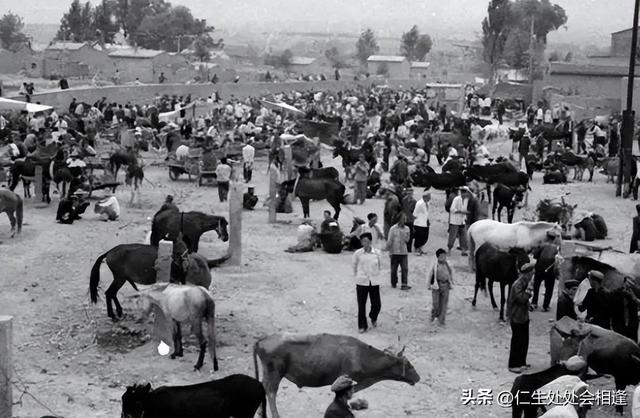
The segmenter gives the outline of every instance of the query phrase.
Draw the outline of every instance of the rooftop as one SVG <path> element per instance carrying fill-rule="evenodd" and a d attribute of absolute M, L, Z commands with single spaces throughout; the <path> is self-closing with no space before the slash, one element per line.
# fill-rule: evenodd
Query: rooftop
<path fill-rule="evenodd" d="M 395 62 L 399 63 L 405 61 L 406 57 L 402 56 L 380 55 L 372 55 L 366 60 L 369 62 Z"/>
<path fill-rule="evenodd" d="M 417 61 L 411 63 L 411 68 L 420 68 L 425 69 L 430 67 L 430 62 L 421 62 Z"/>
<path fill-rule="evenodd" d="M 144 59 L 149 58 L 153 58 L 166 52 L 165 51 L 144 49 L 140 48 L 135 49 L 129 48 L 131 49 L 121 49 L 113 51 L 108 54 L 109 57 L 122 58 L 142 58 Z"/>
<path fill-rule="evenodd" d="M 586 65 L 566 63 L 552 62 L 550 64 L 549 73 L 552 74 L 579 75 L 604 76 L 618 76 L 620 77 L 628 75 L 628 67 L 624 66 L 591 65 Z"/>
<path fill-rule="evenodd" d="M 610 33 L 613 35 L 622 33 L 631 31 L 634 28 L 630 28 L 626 29 Z"/>
<path fill-rule="evenodd" d="M 57 42 L 48 46 L 46 49 L 51 50 L 78 50 L 88 44 L 86 43 L 64 42 Z"/>
<path fill-rule="evenodd" d="M 317 58 L 307 57 L 292 57 L 291 62 L 292 65 L 309 65 L 313 63 L 316 59 Z"/>

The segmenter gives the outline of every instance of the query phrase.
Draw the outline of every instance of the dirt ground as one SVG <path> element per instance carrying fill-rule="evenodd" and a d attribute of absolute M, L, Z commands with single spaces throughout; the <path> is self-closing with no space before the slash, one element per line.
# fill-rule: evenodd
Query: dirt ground
<path fill-rule="evenodd" d="M 491 388 L 494 394 L 509 389 L 515 376 L 506 370 L 510 328 L 499 323 L 487 297 L 480 294 L 477 309 L 471 307 L 474 280 L 463 257 L 456 250 L 451 258 L 457 284 L 451 295 L 446 328 L 440 328 L 429 322 L 431 298 L 425 283 L 425 269 L 437 248 L 445 245 L 447 215 L 442 192 L 433 192 L 431 234 L 427 256 L 409 256 L 411 292 L 392 289 L 388 283 L 382 287 L 382 311 L 378 327 L 360 336 L 357 331 L 355 291 L 351 274 L 351 253 L 332 255 L 319 251 L 300 254 L 284 253 L 285 248 L 295 243 L 295 232 L 301 220 L 301 205 L 294 201 L 294 214 L 278 215 L 279 224 L 267 224 L 268 211 L 261 205 L 269 190 L 264 158 L 257 163 L 254 182 L 261 201 L 255 211 L 243 213 L 243 266 L 215 268 L 219 370 L 213 375 L 208 355 L 202 372 L 193 372 L 197 350 L 192 340 L 185 345 L 185 357 L 175 361 L 158 355 L 149 335 L 152 328 L 126 297 L 135 291 L 127 284 L 119 293 L 127 317 L 115 325 L 107 318 L 103 293 L 111 281 L 111 274 L 103 264 L 99 304 L 91 306 L 88 295 L 89 272 L 97 256 L 120 243 L 142 242 L 150 226 L 150 218 L 160 206 L 166 194 L 173 194 L 181 209 L 228 213 L 227 205 L 219 203 L 216 188 L 198 188 L 195 183 L 169 180 L 166 168 L 147 166 L 146 174 L 150 182 L 143 183 L 141 210 L 126 207 L 130 192 L 123 187 L 116 193 L 122 207 L 121 220 L 109 223 L 99 221 L 90 206 L 83 219 L 70 226 L 55 223 L 56 203 L 42 209 L 32 201 L 26 203 L 23 235 L 11 240 L 7 218 L 0 216 L 0 314 L 14 315 L 14 360 L 16 385 L 27 388 L 26 394 L 14 388 L 14 416 L 29 418 L 50 414 L 68 417 L 112 417 L 121 415 L 120 398 L 127 384 L 150 381 L 154 386 L 188 384 L 236 373 L 253 375 L 252 346 L 256 338 L 279 331 L 345 334 L 355 336 L 378 348 L 406 345 L 405 353 L 422 378 L 414 387 L 399 382 L 381 382 L 355 396 L 369 400 L 369 410 L 355 412 L 356 417 L 509 417 L 511 411 L 497 406 L 463 406 L 460 399 L 463 389 Z M 627 250 L 635 201 L 614 199 L 614 188 L 602 174 L 596 174 L 594 183 L 570 183 L 566 185 L 541 185 L 541 173 L 535 173 L 528 209 L 516 212 L 516 219 L 531 218 L 538 199 L 568 194 L 567 201 L 605 216 L 614 247 Z M 329 388 L 301 389 L 284 380 L 278 395 L 278 406 L 283 417 L 320 417 L 332 398 Z M 549 330 L 553 312 L 533 312 L 529 361 L 537 369 L 549 365 Z M 344 230 L 350 227 L 353 216 L 365 217 L 368 212 L 382 214 L 383 200 L 374 198 L 363 205 L 345 207 L 339 220 Z M 210 258 L 223 254 L 227 248 L 212 231 L 203 237 L 202 253 Z M 488 146 L 494 155 L 508 153 L 511 144 L 493 143 Z M 326 202 L 312 202 L 311 216 L 319 222 Z M 592 417 L 613 416 L 612 406 L 592 410 Z M 598 388 L 614 389 L 613 380 L 601 378 L 592 383 Z M 323 160 L 332 166 L 341 164 L 324 151 Z M 385 256 L 384 274 L 388 276 L 388 260 Z"/>

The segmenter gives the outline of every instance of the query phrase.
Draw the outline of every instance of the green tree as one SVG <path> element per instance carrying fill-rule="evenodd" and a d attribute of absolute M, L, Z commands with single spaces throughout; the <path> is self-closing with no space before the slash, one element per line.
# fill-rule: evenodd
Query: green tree
<path fill-rule="evenodd" d="M 73 0 L 68 11 L 63 16 L 57 33 L 55 39 L 64 41 L 81 42 L 89 41 L 95 39 L 95 31 L 92 24 L 92 10 L 91 5 L 88 1 L 82 6 L 78 0 Z"/>
<path fill-rule="evenodd" d="M 524 30 L 530 31 L 532 18 L 533 20 L 533 28 L 536 41 L 546 45 L 547 39 L 547 35 L 551 32 L 565 26 L 568 18 L 564 9 L 557 4 L 553 4 L 548 0 L 516 0 L 512 7 L 513 13 L 513 24 L 519 26 Z"/>
<path fill-rule="evenodd" d="M 177 6 L 168 9 L 157 14 L 150 14 L 145 17 L 135 32 L 130 35 L 131 39 L 138 45 L 145 48 L 156 49 L 162 49 L 174 51 L 183 49 L 199 36 L 205 35 L 209 29 L 206 24 L 206 20 L 202 20 L 194 18 L 189 9 L 183 6 Z"/>
<path fill-rule="evenodd" d="M 24 24 L 20 16 L 19 16 L 8 11 L 0 20 L 0 46 L 4 49 L 15 51 L 25 44 L 29 41 L 27 37 L 23 32 Z"/>
<path fill-rule="evenodd" d="M 431 49 L 432 45 L 432 41 L 429 35 L 425 34 L 420 34 L 418 27 L 415 25 L 407 32 L 403 33 L 401 40 L 401 45 L 400 50 L 402 55 L 406 57 L 411 61 L 422 61 Z"/>
<path fill-rule="evenodd" d="M 529 52 L 530 38 L 530 33 L 517 28 L 509 31 L 504 47 L 503 55 L 502 57 L 505 63 L 514 68 L 519 69 L 527 68 L 529 64 L 530 50 Z"/>
<path fill-rule="evenodd" d="M 482 30 L 483 60 L 491 66 L 491 81 L 495 80 L 496 71 L 499 63 L 502 59 L 506 43 L 511 27 L 511 3 L 507 0 L 491 0 L 488 6 L 487 15 L 482 22 Z"/>
<path fill-rule="evenodd" d="M 194 55 L 201 61 L 205 62 L 208 61 L 211 55 L 210 50 L 214 45 L 213 40 L 207 35 L 201 35 L 193 42 L 192 46 L 194 51 Z"/>
<path fill-rule="evenodd" d="M 379 46 L 376 39 L 375 35 L 372 29 L 368 28 L 362 32 L 356 44 L 356 56 L 362 65 L 366 65 L 368 57 L 379 52 Z"/>
<path fill-rule="evenodd" d="M 114 0 L 103 0 L 100 4 L 96 5 L 92 13 L 92 27 L 94 31 L 96 40 L 100 41 L 102 43 L 111 43 L 115 34 L 119 31 L 119 26 L 117 22 L 117 9 L 118 3 Z"/>
<path fill-rule="evenodd" d="M 333 68 L 339 69 L 345 67 L 345 60 L 344 58 L 336 46 L 333 46 L 325 51 L 325 57 L 330 61 Z"/>
<path fill-rule="evenodd" d="M 293 55 L 292 51 L 286 48 L 282 53 L 275 55 L 269 55 L 265 57 L 265 64 L 273 66 L 279 68 L 288 69 L 292 63 Z"/>

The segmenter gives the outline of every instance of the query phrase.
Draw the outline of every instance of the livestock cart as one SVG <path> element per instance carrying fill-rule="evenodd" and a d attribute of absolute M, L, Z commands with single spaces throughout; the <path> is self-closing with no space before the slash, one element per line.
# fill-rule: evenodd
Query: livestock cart
<path fill-rule="evenodd" d="M 183 160 L 179 160 L 176 158 L 171 159 L 168 164 L 170 179 L 176 181 L 181 175 L 185 174 L 188 176 L 188 180 L 191 181 L 192 176 L 198 178 L 200 170 L 200 162 L 203 152 L 202 148 L 189 148 L 189 155 Z"/>

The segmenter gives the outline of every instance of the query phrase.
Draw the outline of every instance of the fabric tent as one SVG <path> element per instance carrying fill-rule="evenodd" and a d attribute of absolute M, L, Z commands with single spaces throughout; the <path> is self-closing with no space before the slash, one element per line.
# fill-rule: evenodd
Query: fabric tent
<path fill-rule="evenodd" d="M 25 110 L 30 113 L 44 112 L 53 110 L 53 107 L 44 105 L 42 105 L 15 100 L 0 97 L 0 111 L 21 111 Z"/>

